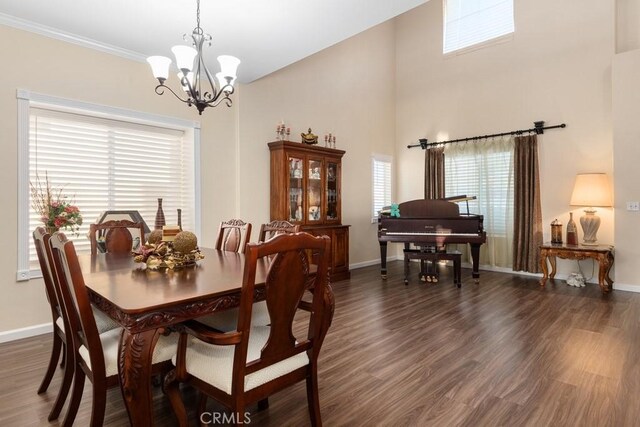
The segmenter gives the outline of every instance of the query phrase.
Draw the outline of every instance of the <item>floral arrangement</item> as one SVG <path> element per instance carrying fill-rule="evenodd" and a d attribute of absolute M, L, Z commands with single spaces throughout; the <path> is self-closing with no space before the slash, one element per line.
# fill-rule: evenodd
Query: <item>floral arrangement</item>
<path fill-rule="evenodd" d="M 134 262 L 145 263 L 148 270 L 172 269 L 177 269 L 195 265 L 197 261 L 203 259 L 204 257 L 197 246 L 197 238 L 193 233 L 186 231 L 179 232 L 172 242 L 162 240 L 162 230 L 154 230 L 148 237 L 147 243 L 140 246 L 137 250 L 133 251 Z"/>
<path fill-rule="evenodd" d="M 40 217 L 40 219 L 49 232 L 57 231 L 62 228 L 77 234 L 83 220 L 79 208 L 70 202 L 68 196 L 62 194 L 63 188 L 54 188 L 48 179 L 48 175 L 45 174 L 44 184 L 36 174 L 36 182 L 30 182 L 31 203 L 34 210 Z"/>

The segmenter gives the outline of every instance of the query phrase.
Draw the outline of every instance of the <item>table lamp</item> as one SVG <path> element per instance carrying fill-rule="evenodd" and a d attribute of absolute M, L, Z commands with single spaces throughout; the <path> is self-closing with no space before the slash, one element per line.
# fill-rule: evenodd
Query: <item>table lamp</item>
<path fill-rule="evenodd" d="M 570 205 L 586 207 L 585 214 L 580 218 L 580 222 L 583 232 L 583 245 L 597 245 L 597 240 L 596 236 L 600 223 L 600 218 L 596 215 L 594 207 L 612 207 L 610 184 L 606 173 L 585 173 L 583 174 L 577 174 L 571 198 Z"/>

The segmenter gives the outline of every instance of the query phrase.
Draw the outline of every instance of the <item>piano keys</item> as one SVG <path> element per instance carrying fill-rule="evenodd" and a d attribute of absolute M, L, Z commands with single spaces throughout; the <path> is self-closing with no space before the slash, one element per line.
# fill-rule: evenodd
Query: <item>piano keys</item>
<path fill-rule="evenodd" d="M 470 244 L 473 266 L 472 276 L 477 281 L 479 277 L 479 254 L 480 246 L 486 242 L 486 233 L 483 229 L 483 215 L 460 214 L 458 204 L 448 200 L 440 200 L 418 199 L 399 204 L 400 217 L 380 216 L 378 227 L 378 238 L 380 246 L 381 260 L 381 277 L 386 280 L 387 272 L 386 265 L 387 243 L 391 242 L 404 243 L 407 249 L 411 243 L 420 246 L 432 245 L 441 248 L 449 244 Z M 454 199 L 459 201 L 459 197 Z"/>

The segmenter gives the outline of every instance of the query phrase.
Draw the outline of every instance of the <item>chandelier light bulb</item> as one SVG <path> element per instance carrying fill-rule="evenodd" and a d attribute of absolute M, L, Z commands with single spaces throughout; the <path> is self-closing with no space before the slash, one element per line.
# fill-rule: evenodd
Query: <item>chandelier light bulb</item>
<path fill-rule="evenodd" d="M 192 88 L 194 83 L 193 77 L 194 79 L 194 74 L 193 72 L 189 72 L 186 76 L 187 82 L 188 80 L 189 85 L 183 83 L 183 79 L 184 75 L 180 70 L 177 74 L 177 76 L 182 86 L 182 89 L 186 92 L 190 91 L 189 90 L 189 86 L 190 84 Z"/>
<path fill-rule="evenodd" d="M 229 92 L 231 91 L 234 83 L 235 82 L 235 78 L 231 79 L 229 83 L 223 74 L 222 72 L 218 72 L 217 74 L 216 72 L 216 78 L 218 82 L 220 89 Z M 224 87 L 228 85 L 232 86 L 231 88 L 227 87 L 227 88 Z"/>

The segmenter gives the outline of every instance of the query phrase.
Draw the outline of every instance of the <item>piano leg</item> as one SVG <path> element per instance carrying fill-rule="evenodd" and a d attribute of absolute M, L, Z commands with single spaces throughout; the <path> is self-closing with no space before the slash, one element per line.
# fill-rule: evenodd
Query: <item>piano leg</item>
<path fill-rule="evenodd" d="M 381 275 L 382 279 L 387 279 L 387 270 L 386 266 L 387 256 L 387 242 L 380 242 L 381 265 Z"/>
<path fill-rule="evenodd" d="M 472 276 L 475 282 L 478 283 L 479 281 L 479 258 L 480 244 L 476 244 L 472 243 L 470 245 L 471 250 L 472 262 Z"/>

